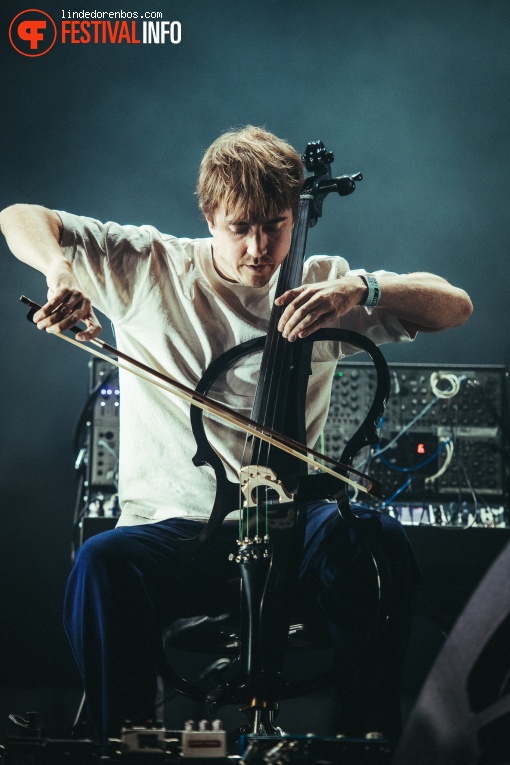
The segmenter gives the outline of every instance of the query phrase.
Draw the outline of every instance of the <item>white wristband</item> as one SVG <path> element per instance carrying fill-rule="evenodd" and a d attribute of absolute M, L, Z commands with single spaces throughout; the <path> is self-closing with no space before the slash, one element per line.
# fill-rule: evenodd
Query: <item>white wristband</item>
<path fill-rule="evenodd" d="M 368 287 L 368 293 L 365 301 L 360 305 L 371 308 L 375 307 L 379 303 L 381 296 L 381 291 L 379 283 L 375 276 L 366 274 L 361 274 L 362 278 L 365 280 Z"/>

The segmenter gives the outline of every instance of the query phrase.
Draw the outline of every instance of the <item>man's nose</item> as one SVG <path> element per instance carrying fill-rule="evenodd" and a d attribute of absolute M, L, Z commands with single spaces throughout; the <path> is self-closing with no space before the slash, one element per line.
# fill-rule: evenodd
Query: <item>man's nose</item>
<path fill-rule="evenodd" d="M 247 245 L 247 252 L 252 257 L 259 257 L 264 256 L 267 252 L 267 235 L 260 229 L 255 229 L 249 234 Z"/>

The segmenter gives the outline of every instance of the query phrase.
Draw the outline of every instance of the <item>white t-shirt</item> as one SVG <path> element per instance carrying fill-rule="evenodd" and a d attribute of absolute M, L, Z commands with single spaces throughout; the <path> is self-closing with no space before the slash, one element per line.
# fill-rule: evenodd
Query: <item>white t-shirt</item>
<path fill-rule="evenodd" d="M 151 226 L 123 226 L 59 212 L 64 228 L 61 247 L 72 264 L 82 290 L 113 323 L 118 349 L 194 388 L 211 362 L 230 348 L 267 332 L 277 279 L 277 272 L 265 287 L 255 288 L 225 281 L 216 271 L 212 261 L 211 239 L 183 239 L 163 234 Z M 214 473 L 207 467 L 196 468 L 191 461 L 197 447 L 189 424 L 189 405 L 171 394 L 120 369 L 121 404 L 120 411 L 120 457 L 119 492 L 122 511 L 120 526 L 153 522 L 177 516 L 207 519 L 213 505 L 216 490 Z M 328 409 L 332 379 L 338 358 L 356 352 L 354 348 L 334 342 L 315 343 L 307 401 L 307 443 L 313 444 L 321 432 Z M 212 397 L 249 417 L 260 368 L 261 354 L 249 356 L 227 371 L 210 392 Z M 410 339 L 396 317 L 382 310 L 356 307 L 337 325 L 366 335 L 377 344 Z M 208 441 L 223 458 L 230 481 L 237 481 L 245 442 L 244 433 L 205 414 Z M 314 256 L 305 262 L 303 282 L 317 282 L 340 277 L 350 270 L 342 257 Z"/>

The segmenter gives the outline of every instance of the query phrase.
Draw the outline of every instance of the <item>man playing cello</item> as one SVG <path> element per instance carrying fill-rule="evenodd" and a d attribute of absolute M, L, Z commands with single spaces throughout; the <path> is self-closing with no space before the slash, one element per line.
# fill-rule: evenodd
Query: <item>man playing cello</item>
<path fill-rule="evenodd" d="M 33 318 L 40 330 L 59 333 L 82 321 L 86 327 L 76 336 L 83 341 L 95 338 L 101 330 L 92 305 L 112 320 L 119 349 L 194 388 L 211 362 L 228 349 L 267 332 L 279 268 L 287 256 L 303 179 L 302 159 L 290 145 L 265 130 L 251 126 L 223 134 L 208 149 L 201 163 L 197 193 L 211 236 L 205 240 L 169 237 L 150 226 L 118 225 L 31 205 L 13 205 L 0 213 L 0 225 L 14 255 L 45 274 L 49 300 Z M 214 601 L 215 594 L 233 573 L 227 556 L 235 544 L 237 524 L 226 520 L 206 554 L 183 579 L 176 579 L 175 547 L 179 540 L 194 537 L 213 507 L 216 483 L 210 471 L 193 467 L 195 444 L 189 425 L 189 405 L 140 379 L 121 373 L 122 400 L 119 491 L 122 510 L 117 529 L 92 537 L 80 548 L 68 584 L 65 606 L 66 630 L 83 677 L 90 716 L 101 737 L 116 736 L 124 719 L 139 721 L 153 717 L 157 668 L 161 652 L 161 628 L 179 616 L 193 613 L 198 602 Z M 318 255 L 305 261 L 302 285 L 276 299 L 283 310 L 277 330 L 291 343 L 324 327 L 338 327 L 362 333 L 377 343 L 410 341 L 419 332 L 433 332 L 461 325 L 473 311 L 468 295 L 440 277 L 427 273 L 396 274 L 378 270 L 369 281 L 363 269 L 351 270 L 343 257 Z M 396 520 L 381 514 L 379 534 L 395 584 L 399 618 L 376 656 L 365 656 L 338 680 L 338 732 L 356 736 L 375 729 L 394 737 L 400 732 L 399 677 L 409 623 L 410 599 L 416 579 L 414 558 L 402 529 Z M 300 578 L 313 581 L 338 653 L 358 638 L 357 632 L 364 621 L 363 598 L 368 572 L 355 535 L 345 526 L 334 503 L 318 501 L 309 508 Z M 315 443 L 327 415 L 331 383 L 338 357 L 319 351 L 313 356 L 306 415 L 308 444 Z M 259 361 L 249 357 L 226 374 L 216 398 L 249 417 L 259 370 Z M 245 438 L 234 428 L 211 419 L 207 425 L 208 440 L 224 462 L 230 480 L 238 480 Z M 343 344 L 338 350 L 340 358 L 356 350 Z"/>

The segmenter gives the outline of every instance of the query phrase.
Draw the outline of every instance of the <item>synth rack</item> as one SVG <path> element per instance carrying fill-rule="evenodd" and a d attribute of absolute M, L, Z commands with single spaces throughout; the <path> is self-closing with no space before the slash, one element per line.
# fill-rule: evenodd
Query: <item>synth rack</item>
<path fill-rule="evenodd" d="M 120 394 L 118 368 L 109 362 L 94 358 L 89 363 L 89 373 L 88 396 L 80 418 L 80 446 L 75 465 L 82 477 L 78 493 L 74 525 L 73 555 L 76 550 L 86 539 L 100 531 L 104 531 L 114 527 L 120 512 L 118 493 L 119 426 Z"/>
<path fill-rule="evenodd" d="M 118 368 L 111 364 L 100 359 L 93 359 L 89 364 L 89 395 L 93 397 L 89 430 L 88 446 L 89 450 L 89 464 L 88 479 L 90 487 L 97 491 L 102 491 L 109 494 L 116 493 L 118 474 L 119 427 L 120 394 Z"/>
<path fill-rule="evenodd" d="M 506 367 L 478 365 L 396 364 L 390 364 L 391 390 L 385 413 L 379 425 L 380 444 L 375 448 L 366 449 L 356 465 L 381 482 L 386 504 L 392 501 L 399 503 L 472 503 L 481 505 L 506 505 L 508 498 L 508 454 L 509 450 L 507 376 Z M 369 362 L 339 362 L 333 381 L 329 413 L 318 447 L 327 455 L 339 459 L 346 442 L 359 426 L 367 413 L 375 392 L 376 378 L 374 367 Z"/>

